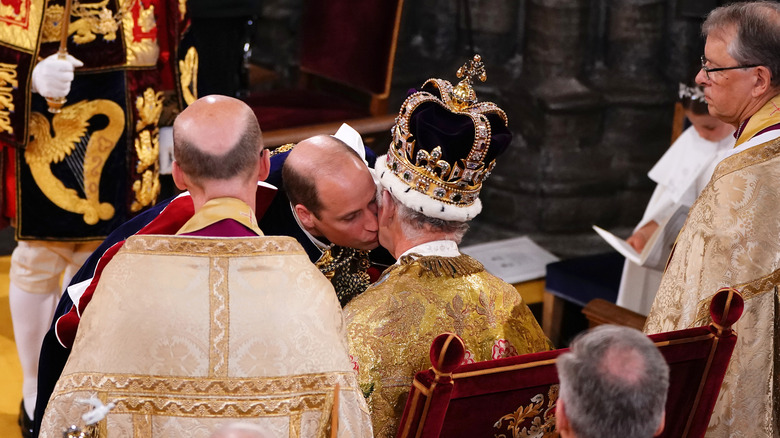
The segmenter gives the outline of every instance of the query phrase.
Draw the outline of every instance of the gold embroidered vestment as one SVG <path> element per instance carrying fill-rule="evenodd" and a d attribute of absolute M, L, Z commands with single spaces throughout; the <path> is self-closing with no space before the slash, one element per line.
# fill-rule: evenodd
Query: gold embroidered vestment
<path fill-rule="evenodd" d="M 371 431 L 367 408 L 348 357 L 345 328 L 340 306 L 329 282 L 318 272 L 295 239 L 287 237 L 252 237 L 228 238 L 138 235 L 129 238 L 104 271 L 94 297 L 82 317 L 73 349 L 44 414 L 41 437 L 58 437 L 69 424 L 81 425 L 81 415 L 90 408 L 74 400 L 94 397 L 117 406 L 98 424 L 99 436 L 171 437 L 209 437 L 219 425 L 234 421 L 254 422 L 264 428 L 270 436 L 311 437 L 328 436 L 336 384 L 339 388 L 339 437 L 371 437 Z"/>
<path fill-rule="evenodd" d="M 465 254 L 457 257 L 426 256 L 415 259 L 403 257 L 401 263 L 386 270 L 380 280 L 350 302 L 345 308 L 351 357 L 358 372 L 360 386 L 369 403 L 375 437 L 394 437 L 414 374 L 430 367 L 429 348 L 435 336 L 444 332 L 453 332 L 462 338 L 467 348 L 466 361 L 471 362 L 547 350 L 551 345 L 532 314 L 514 287 L 486 272 L 480 263 Z"/>
<path fill-rule="evenodd" d="M 744 314 L 734 327 L 739 336 L 706 436 L 732 437 L 778 436 L 780 394 L 777 377 L 780 355 L 777 344 L 779 334 L 777 285 L 780 280 L 780 221 L 778 217 L 778 182 L 780 178 L 780 139 L 774 139 L 735 154 L 720 162 L 710 181 L 692 207 L 685 224 L 678 237 L 645 327 L 645 332 L 652 333 L 676 330 L 703 325 L 710 322 L 708 303 L 718 289 L 725 286 L 735 287 L 743 294 L 745 301 Z"/>

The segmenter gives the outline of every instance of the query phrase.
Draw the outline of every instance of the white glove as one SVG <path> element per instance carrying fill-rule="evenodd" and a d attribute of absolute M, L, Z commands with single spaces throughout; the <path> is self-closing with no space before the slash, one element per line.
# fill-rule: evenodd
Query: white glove
<path fill-rule="evenodd" d="M 36 64 L 32 73 L 32 91 L 46 97 L 65 97 L 69 93 L 71 84 L 74 78 L 74 68 L 83 66 L 82 62 L 70 55 L 66 55 L 66 59 L 59 59 L 57 54 L 53 54 Z"/>

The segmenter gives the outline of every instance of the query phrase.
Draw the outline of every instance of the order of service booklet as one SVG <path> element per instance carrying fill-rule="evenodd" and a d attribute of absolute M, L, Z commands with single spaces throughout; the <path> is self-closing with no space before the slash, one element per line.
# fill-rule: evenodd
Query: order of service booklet
<path fill-rule="evenodd" d="M 593 224 L 593 229 L 608 243 L 616 250 L 632 262 L 640 266 L 661 271 L 663 270 L 675 241 L 687 217 L 689 207 L 685 206 L 680 206 L 667 220 L 660 224 L 658 228 L 648 241 L 641 253 L 636 251 L 633 247 L 624 240 L 605 230 Z"/>

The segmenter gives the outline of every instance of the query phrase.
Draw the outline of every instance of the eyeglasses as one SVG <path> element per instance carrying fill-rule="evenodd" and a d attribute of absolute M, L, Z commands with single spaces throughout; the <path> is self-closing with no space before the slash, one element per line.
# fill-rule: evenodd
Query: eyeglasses
<path fill-rule="evenodd" d="M 712 80 L 709 73 L 728 70 L 738 69 L 753 68 L 760 66 L 761 65 L 741 65 L 730 67 L 711 68 L 706 66 L 707 61 L 706 57 L 702 55 L 701 58 L 701 70 L 703 70 L 708 80 Z"/>

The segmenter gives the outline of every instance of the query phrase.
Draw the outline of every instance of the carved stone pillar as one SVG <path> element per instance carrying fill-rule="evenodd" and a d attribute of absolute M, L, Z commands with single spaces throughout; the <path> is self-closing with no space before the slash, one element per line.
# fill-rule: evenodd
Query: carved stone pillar
<path fill-rule="evenodd" d="M 523 76 L 529 81 L 531 94 L 542 100 L 542 104 L 551 109 L 564 109 L 576 104 L 580 106 L 592 105 L 598 99 L 579 80 L 585 69 L 585 62 L 588 51 L 587 43 L 588 27 L 588 9 L 592 0 L 528 0 L 526 16 L 526 34 Z"/>

